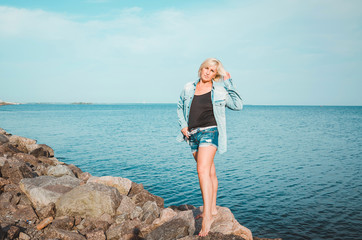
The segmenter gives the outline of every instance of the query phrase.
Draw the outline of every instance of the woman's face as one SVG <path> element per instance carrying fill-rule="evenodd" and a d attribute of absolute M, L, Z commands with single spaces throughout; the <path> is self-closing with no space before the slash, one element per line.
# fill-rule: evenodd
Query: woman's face
<path fill-rule="evenodd" d="M 207 66 L 201 69 L 200 77 L 202 81 L 210 81 L 216 77 L 217 73 L 217 67 L 216 65 L 214 66 Z"/>

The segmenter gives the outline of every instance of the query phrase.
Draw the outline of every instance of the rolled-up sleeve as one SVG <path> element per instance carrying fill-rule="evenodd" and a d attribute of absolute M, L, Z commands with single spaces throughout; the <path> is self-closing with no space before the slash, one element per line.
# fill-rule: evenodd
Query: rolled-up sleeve
<path fill-rule="evenodd" d="M 243 106 L 242 97 L 241 99 L 240 95 L 234 86 L 233 87 L 232 79 L 228 79 L 224 81 L 224 86 L 226 90 L 228 93 L 228 95 L 226 99 L 226 107 L 233 110 L 242 110 Z"/>

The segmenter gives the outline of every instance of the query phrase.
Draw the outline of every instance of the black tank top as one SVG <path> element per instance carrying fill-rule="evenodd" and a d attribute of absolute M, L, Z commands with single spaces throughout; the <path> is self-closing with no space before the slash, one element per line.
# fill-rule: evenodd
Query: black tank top
<path fill-rule="evenodd" d="M 192 129 L 200 127 L 216 126 L 217 124 L 214 115 L 213 111 L 213 107 L 211 99 L 211 90 L 210 92 L 200 95 L 194 95 L 194 97 L 191 104 L 189 116 L 188 127 L 189 131 Z"/>

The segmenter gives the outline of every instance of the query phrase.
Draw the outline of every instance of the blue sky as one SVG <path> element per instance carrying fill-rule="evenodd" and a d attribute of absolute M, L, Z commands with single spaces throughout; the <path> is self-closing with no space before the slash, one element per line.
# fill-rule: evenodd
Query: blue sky
<path fill-rule="evenodd" d="M 197 70 L 202 61 L 211 56 L 221 60 L 230 73 L 246 104 L 265 105 L 362 105 L 362 0 L 273 0 L 241 1 L 232 0 L 218 1 L 176 1 L 170 0 L 154 1 L 70 0 L 56 1 L 0 0 L 0 100 L 19 102 L 75 102 L 79 101 L 99 103 L 175 103 L 184 84 L 197 79 Z"/>

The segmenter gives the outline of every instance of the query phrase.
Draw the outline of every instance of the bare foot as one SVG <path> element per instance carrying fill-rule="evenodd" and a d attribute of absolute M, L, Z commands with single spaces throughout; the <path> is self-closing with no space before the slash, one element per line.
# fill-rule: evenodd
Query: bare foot
<path fill-rule="evenodd" d="M 216 209 L 212 209 L 212 216 L 216 216 L 218 213 L 217 209 L 215 208 Z M 196 219 L 203 218 L 203 212 L 199 214 L 194 218 Z M 200 210 L 203 211 L 203 206 L 200 206 Z"/>
<path fill-rule="evenodd" d="M 204 217 L 202 223 L 202 228 L 200 232 L 199 231 L 199 236 L 203 237 L 208 235 L 209 230 L 210 232 L 211 225 L 213 221 L 213 217 L 210 218 Z"/>

